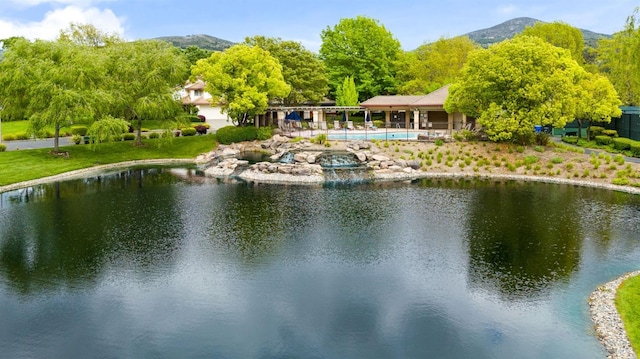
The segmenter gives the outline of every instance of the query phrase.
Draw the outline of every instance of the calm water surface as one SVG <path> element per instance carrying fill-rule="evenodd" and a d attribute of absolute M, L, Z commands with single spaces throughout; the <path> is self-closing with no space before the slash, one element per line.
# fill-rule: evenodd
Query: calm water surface
<path fill-rule="evenodd" d="M 321 187 L 249 185 L 205 180 L 186 170 L 140 169 L 0 194 L 0 356 L 10 358 L 174 358 L 179 357 L 234 358 L 605 358 L 605 352 L 596 340 L 588 314 L 587 297 L 599 284 L 640 267 L 640 198 L 625 194 L 559 185 L 466 181 L 423 181 L 399 184 Z"/>

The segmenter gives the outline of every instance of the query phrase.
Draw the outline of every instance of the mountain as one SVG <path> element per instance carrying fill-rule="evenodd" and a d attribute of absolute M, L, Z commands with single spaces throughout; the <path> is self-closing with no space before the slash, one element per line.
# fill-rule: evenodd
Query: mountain
<path fill-rule="evenodd" d="M 202 34 L 197 35 L 177 36 L 170 36 L 154 38 L 157 40 L 161 40 L 169 42 L 176 46 L 184 49 L 189 46 L 196 46 L 203 49 L 218 51 L 222 51 L 236 44 L 235 43 L 225 40 L 208 35 Z"/>
<path fill-rule="evenodd" d="M 500 42 L 513 37 L 517 34 L 523 31 L 526 27 L 531 26 L 538 22 L 543 22 L 536 19 L 525 17 L 512 19 L 492 27 L 475 31 L 465 34 L 465 35 L 475 42 L 485 47 L 491 44 Z M 611 35 L 597 33 L 587 30 L 581 29 L 585 43 L 585 44 L 593 47 L 597 47 L 597 41 L 601 38 L 610 38 Z"/>

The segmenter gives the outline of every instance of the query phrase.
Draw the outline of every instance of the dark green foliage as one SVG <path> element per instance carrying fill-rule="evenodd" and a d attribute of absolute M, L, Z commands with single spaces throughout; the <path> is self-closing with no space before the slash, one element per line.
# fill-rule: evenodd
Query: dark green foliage
<path fill-rule="evenodd" d="M 270 127 L 262 127 L 258 129 L 257 134 L 257 139 L 262 141 L 270 139 L 273 135 L 273 129 Z"/>
<path fill-rule="evenodd" d="M 535 135 L 535 144 L 542 146 L 547 146 L 549 142 L 550 136 L 550 134 L 546 132 L 536 132 Z"/>
<path fill-rule="evenodd" d="M 578 140 L 578 137 L 572 136 L 564 136 L 563 138 L 562 136 L 562 141 L 566 143 L 573 144 L 577 144 Z"/>
<path fill-rule="evenodd" d="M 185 128 L 181 130 L 182 137 L 183 136 L 192 136 L 196 135 L 197 132 L 195 128 Z"/>
<path fill-rule="evenodd" d="M 630 145 L 630 147 L 631 153 L 633 157 L 640 157 L 640 142 L 636 141 Z"/>
<path fill-rule="evenodd" d="M 151 132 L 149 135 L 149 139 L 156 139 L 160 137 L 160 134 L 157 132 Z"/>
<path fill-rule="evenodd" d="M 122 135 L 122 139 L 126 141 L 130 141 L 135 140 L 136 136 L 135 134 L 131 133 L 126 133 Z"/>
<path fill-rule="evenodd" d="M 602 133 L 604 135 L 612 137 L 618 137 L 618 134 L 616 130 L 603 130 Z"/>
<path fill-rule="evenodd" d="M 611 137 L 604 135 L 599 135 L 594 137 L 597 144 L 602 145 L 607 145 L 611 144 L 613 140 Z"/>
<path fill-rule="evenodd" d="M 0 144 L 0 152 L 4 152 L 6 149 L 6 145 L 2 144 Z"/>
<path fill-rule="evenodd" d="M 257 137 L 258 129 L 252 126 L 248 127 L 225 126 L 217 130 L 216 135 L 219 143 L 228 145 L 228 144 L 246 141 L 254 141 Z"/>
<path fill-rule="evenodd" d="M 77 135 L 84 136 L 87 134 L 88 128 L 89 127 L 83 126 L 73 126 L 72 128 L 71 126 L 71 131 L 72 135 Z"/>

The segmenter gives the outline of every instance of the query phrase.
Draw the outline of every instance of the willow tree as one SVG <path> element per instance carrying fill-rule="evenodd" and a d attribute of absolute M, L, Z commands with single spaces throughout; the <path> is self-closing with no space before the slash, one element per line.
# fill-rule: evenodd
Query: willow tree
<path fill-rule="evenodd" d="M 362 16 L 341 19 L 339 23 L 332 28 L 328 27 L 321 33 L 322 44 L 320 50 L 320 57 L 325 63 L 329 78 L 330 92 L 335 95 L 336 90 L 347 76 L 352 76 L 356 85 L 361 100 L 383 94 L 391 94 L 396 92 L 396 72 L 395 63 L 401 53 L 400 44 L 386 28 L 376 20 Z"/>
<path fill-rule="evenodd" d="M 16 39 L 7 50 L 3 60 L 0 64 L 0 102 L 3 106 L 3 111 L 12 114 L 22 114 L 29 119 L 31 132 L 37 135 L 53 126 L 54 132 L 54 151 L 59 152 L 59 137 L 61 127 L 69 125 L 80 119 L 92 118 L 103 94 L 98 85 L 105 76 L 104 59 L 89 47 L 79 46 L 67 41 L 38 41 L 33 42 L 23 39 Z"/>
<path fill-rule="evenodd" d="M 280 63 L 265 50 L 257 46 L 251 46 L 240 44 L 229 48 L 222 52 L 215 53 L 207 59 L 199 60 L 192 70 L 192 76 L 201 78 L 206 83 L 205 90 L 211 94 L 213 103 L 219 103 L 223 112 L 228 114 L 235 124 L 239 126 L 244 126 L 257 115 L 265 112 L 271 100 L 284 98 L 290 93 L 290 87 L 284 80 Z"/>
<path fill-rule="evenodd" d="M 105 49 L 108 55 L 107 76 L 103 82 L 104 86 L 111 95 L 111 107 L 109 114 L 117 118 L 121 118 L 134 125 L 137 132 L 137 144 L 141 145 L 141 136 L 142 120 L 175 121 L 182 111 L 181 103 L 174 96 L 176 88 L 180 87 L 188 77 L 188 65 L 187 60 L 181 50 L 166 42 L 154 40 L 140 40 L 136 41 L 112 44 Z"/>
<path fill-rule="evenodd" d="M 623 30 L 614 34 L 611 39 L 604 39 L 599 41 L 598 52 L 599 68 L 612 82 L 624 105 L 632 106 L 636 106 L 640 104 L 640 27 L 637 26 L 638 18 L 638 9 L 636 8 L 635 12 L 627 18 L 625 26 Z"/>
<path fill-rule="evenodd" d="M 472 53 L 462 70 L 460 79 L 451 86 L 444 106 L 448 113 L 461 112 L 477 118 L 491 140 L 498 141 L 517 141 L 526 142 L 531 136 L 535 125 L 552 125 L 556 127 L 564 127 L 566 123 L 572 121 L 577 112 L 578 83 L 587 73 L 571 56 L 567 50 L 552 45 L 537 37 L 521 36 L 492 46 L 485 50 L 478 50 Z"/>

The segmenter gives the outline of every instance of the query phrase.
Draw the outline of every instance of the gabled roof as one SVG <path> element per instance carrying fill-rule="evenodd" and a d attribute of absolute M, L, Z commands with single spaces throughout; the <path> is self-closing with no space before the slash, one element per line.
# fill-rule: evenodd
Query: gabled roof
<path fill-rule="evenodd" d="M 185 90 L 189 91 L 190 90 L 203 90 L 205 87 L 205 83 L 201 80 L 197 80 L 195 83 L 189 84 L 185 86 Z"/>
<path fill-rule="evenodd" d="M 407 108 L 430 107 L 443 107 L 445 101 L 448 95 L 449 84 L 426 95 L 414 96 L 416 95 L 376 96 L 361 103 L 361 106 L 366 107 L 403 107 Z"/>
<path fill-rule="evenodd" d="M 186 97 L 182 98 L 182 103 L 186 105 L 186 104 L 199 105 L 211 105 L 211 102 L 203 97 L 202 96 L 196 97 L 192 99 L 191 98 L 190 96 L 184 96 Z"/>

